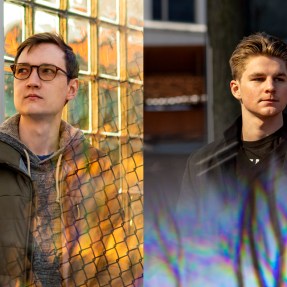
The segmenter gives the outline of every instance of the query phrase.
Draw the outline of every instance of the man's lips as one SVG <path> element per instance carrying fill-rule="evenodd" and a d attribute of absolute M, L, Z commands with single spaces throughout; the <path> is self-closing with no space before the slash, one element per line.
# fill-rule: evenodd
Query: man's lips
<path fill-rule="evenodd" d="M 266 99 L 268 98 L 264 99 L 261 99 L 260 102 L 279 102 L 279 100 L 277 99 L 271 99 L 273 98 L 269 99 L 271 98 Z"/>
<path fill-rule="evenodd" d="M 36 98 L 41 99 L 43 98 L 36 94 L 30 94 L 24 97 L 27 99 L 38 99 Z"/>

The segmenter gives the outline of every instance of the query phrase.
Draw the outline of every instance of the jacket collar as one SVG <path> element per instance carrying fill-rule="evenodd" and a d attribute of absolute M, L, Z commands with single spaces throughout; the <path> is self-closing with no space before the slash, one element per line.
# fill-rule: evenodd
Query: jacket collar
<path fill-rule="evenodd" d="M 242 116 L 240 116 L 236 118 L 236 119 L 223 133 L 225 141 L 228 143 L 236 141 L 240 142 L 241 141 L 242 125 Z M 287 140 L 287 115 L 286 113 L 283 113 L 283 128 L 285 132 L 283 132 L 283 135 L 286 140 Z"/>
<path fill-rule="evenodd" d="M 236 141 L 240 142 L 241 141 L 242 123 L 242 116 L 238 116 L 235 121 L 224 131 L 224 138 L 227 143 L 233 142 Z"/>

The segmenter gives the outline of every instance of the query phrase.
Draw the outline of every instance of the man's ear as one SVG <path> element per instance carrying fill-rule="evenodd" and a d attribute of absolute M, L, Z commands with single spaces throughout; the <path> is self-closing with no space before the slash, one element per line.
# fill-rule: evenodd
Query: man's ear
<path fill-rule="evenodd" d="M 79 82 L 78 78 L 74 78 L 76 79 L 71 79 L 68 84 L 66 100 L 68 101 L 74 99 L 76 97 L 79 87 Z"/>
<path fill-rule="evenodd" d="M 230 83 L 230 88 L 233 95 L 236 99 L 240 101 L 241 99 L 240 85 L 238 80 L 232 80 Z"/>

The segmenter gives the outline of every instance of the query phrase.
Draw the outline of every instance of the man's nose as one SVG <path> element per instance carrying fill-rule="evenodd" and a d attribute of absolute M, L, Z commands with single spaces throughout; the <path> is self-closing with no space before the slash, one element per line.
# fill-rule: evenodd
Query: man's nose
<path fill-rule="evenodd" d="M 271 79 L 267 79 L 266 82 L 266 90 L 269 91 L 274 91 L 275 89 L 275 83 L 274 79 L 270 78 Z"/>
<path fill-rule="evenodd" d="M 37 87 L 41 85 L 41 79 L 40 79 L 37 71 L 37 67 L 31 67 L 32 70 L 27 82 L 27 86 L 33 86 Z"/>

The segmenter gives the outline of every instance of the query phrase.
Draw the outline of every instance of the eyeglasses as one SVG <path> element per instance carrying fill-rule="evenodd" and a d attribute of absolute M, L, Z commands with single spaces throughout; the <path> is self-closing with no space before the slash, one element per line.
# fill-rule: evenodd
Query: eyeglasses
<path fill-rule="evenodd" d="M 53 80 L 56 76 L 56 75 L 59 70 L 62 72 L 69 78 L 67 72 L 60 68 L 54 65 L 50 64 L 32 65 L 25 63 L 17 63 L 19 64 L 14 64 L 10 66 L 11 69 L 15 78 L 20 80 L 24 80 L 28 78 L 31 75 L 33 68 L 37 68 L 37 73 L 40 79 L 44 81 L 49 81 Z"/>

